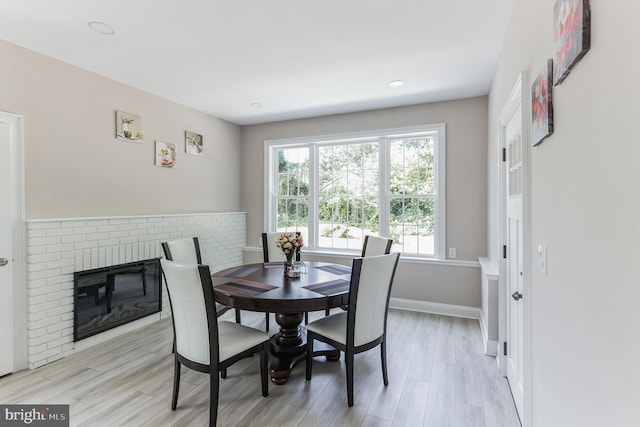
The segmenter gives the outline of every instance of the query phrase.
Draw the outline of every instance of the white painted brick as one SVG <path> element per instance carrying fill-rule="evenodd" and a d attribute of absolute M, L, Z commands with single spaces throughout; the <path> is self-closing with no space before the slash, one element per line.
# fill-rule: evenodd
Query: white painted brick
<path fill-rule="evenodd" d="M 29 346 L 28 350 L 28 354 L 32 356 L 35 356 L 39 354 L 43 353 L 47 350 L 47 346 L 46 343 L 42 343 L 44 344 Z"/>
<path fill-rule="evenodd" d="M 99 233 L 106 232 L 116 231 L 118 230 L 118 226 L 116 225 L 104 225 L 102 226 L 98 226 L 97 228 Z"/>
<path fill-rule="evenodd" d="M 128 245 L 133 244 L 138 242 L 138 238 L 136 237 L 125 237 L 120 239 L 120 244 L 123 245 Z M 128 231 L 127 233 L 129 233 Z"/>
<path fill-rule="evenodd" d="M 60 285 L 47 286 L 45 285 L 34 288 L 29 285 L 29 287 L 27 290 L 27 297 L 30 302 L 32 298 L 58 291 L 60 290 Z"/>
<path fill-rule="evenodd" d="M 62 275 L 71 274 L 75 271 L 75 267 L 72 265 L 73 266 L 63 267 L 60 270 L 60 274 Z"/>
<path fill-rule="evenodd" d="M 47 235 L 47 230 L 45 229 L 29 229 L 31 230 L 27 230 L 27 237 L 29 238 L 42 237 L 46 237 Z"/>
<path fill-rule="evenodd" d="M 37 329 L 27 331 L 27 336 L 29 339 L 30 343 L 32 338 L 37 338 L 46 335 L 47 332 L 45 327 Z"/>
<path fill-rule="evenodd" d="M 118 230 L 121 231 L 137 230 L 138 228 L 136 224 L 132 224 L 128 223 L 126 224 L 122 224 L 118 226 Z"/>
<path fill-rule="evenodd" d="M 64 345 L 69 343 L 70 341 L 69 337 L 67 336 L 63 336 L 65 337 L 62 337 L 47 343 L 49 349 L 56 348 L 60 348 Z"/>
<path fill-rule="evenodd" d="M 132 218 L 128 221 L 133 224 L 147 223 L 148 221 L 147 217 L 138 217 L 136 218 Z"/>
<path fill-rule="evenodd" d="M 112 238 L 120 238 L 127 237 L 129 236 L 129 232 L 127 231 L 114 231 L 109 233 L 109 237 Z"/>
<path fill-rule="evenodd" d="M 86 221 L 84 220 L 72 220 L 68 221 L 61 221 L 60 227 L 64 228 L 74 228 L 85 227 L 86 225 Z"/>
<path fill-rule="evenodd" d="M 27 222 L 27 229 L 44 229 L 59 228 L 61 224 L 59 221 L 46 221 L 44 222 Z"/>
<path fill-rule="evenodd" d="M 97 219 L 95 220 L 89 220 L 86 222 L 86 226 L 94 227 L 107 225 L 109 224 L 109 220 L 107 219 Z"/>
<path fill-rule="evenodd" d="M 152 223 L 139 223 L 141 224 L 137 224 L 137 228 L 142 230 L 143 229 L 149 229 L 154 227 L 154 224 Z"/>
<path fill-rule="evenodd" d="M 33 255 L 45 253 L 46 253 L 47 246 L 27 246 L 27 255 Z"/>
<path fill-rule="evenodd" d="M 37 246 L 53 244 L 58 244 L 62 241 L 60 236 L 52 236 L 50 237 L 41 237 L 27 238 L 27 245 L 32 246 Z"/>
<path fill-rule="evenodd" d="M 45 328 L 51 325 L 59 322 L 61 320 L 57 317 L 51 317 L 53 318 L 48 318 L 32 322 L 28 322 L 28 330 L 35 329 L 37 329 L 45 327 Z"/>
<path fill-rule="evenodd" d="M 97 248 L 98 246 L 98 242 L 96 241 L 82 241 L 84 242 L 75 243 L 74 247 L 76 250 L 80 250 L 93 248 Z"/>
<path fill-rule="evenodd" d="M 35 313 L 48 310 L 54 308 L 59 307 L 61 302 L 57 300 L 55 301 L 47 301 L 46 295 L 43 295 L 33 298 L 28 302 L 27 307 L 27 313 Z"/>
<path fill-rule="evenodd" d="M 47 229 L 46 232 L 46 236 L 55 236 L 68 235 L 73 234 L 73 229 L 68 229 L 56 228 L 54 229 Z"/>
<path fill-rule="evenodd" d="M 63 259 L 65 260 L 60 259 L 62 260 L 52 261 L 47 263 L 47 267 L 50 268 L 58 268 L 69 267 L 69 266 L 73 267 L 74 265 L 74 260 L 72 259 Z M 60 273 L 63 273 L 62 269 Z"/>
<path fill-rule="evenodd" d="M 53 277 L 46 279 L 47 281 L 47 285 L 51 285 L 68 283 L 73 281 L 73 275 L 71 274 L 61 274 L 61 275 L 54 277 Z"/>
<path fill-rule="evenodd" d="M 120 243 L 120 239 L 118 238 L 105 238 L 107 239 L 100 240 L 97 244 L 101 247 L 114 246 L 119 244 Z"/>
<path fill-rule="evenodd" d="M 61 301 L 68 300 L 72 299 L 74 294 L 73 289 L 69 289 L 67 290 L 60 290 L 52 292 L 46 294 L 46 300 L 49 301 Z M 61 319 L 64 320 L 66 319 Z"/>
<path fill-rule="evenodd" d="M 70 352 L 75 349 L 75 343 L 71 342 L 70 343 L 64 344 L 62 347 L 62 351 L 65 352 Z"/>
<path fill-rule="evenodd" d="M 79 235 L 73 234 L 75 235 L 69 235 L 61 236 L 61 243 L 74 243 L 81 242 L 86 240 L 86 236 L 83 234 L 77 234 Z"/>
<path fill-rule="evenodd" d="M 30 272 L 35 272 L 42 271 L 47 269 L 47 264 L 46 262 L 43 262 L 39 263 L 29 263 L 27 266 L 27 271 Z"/>
<path fill-rule="evenodd" d="M 47 327 L 47 333 L 51 333 L 53 332 L 60 331 L 66 328 L 72 328 L 73 326 L 73 322 L 72 320 L 68 320 L 66 321 L 60 321 L 54 324 Z"/>
<path fill-rule="evenodd" d="M 56 276 L 60 274 L 60 269 L 51 269 L 49 270 L 38 271 L 32 272 L 28 272 L 27 274 L 27 278 L 29 281 L 52 277 Z"/>
<path fill-rule="evenodd" d="M 127 218 L 115 218 L 109 220 L 109 224 L 115 225 L 128 224 L 130 223 L 130 220 Z"/>
<path fill-rule="evenodd" d="M 67 305 L 63 306 L 59 306 L 55 308 L 47 310 L 46 312 L 47 316 L 56 316 L 73 312 L 73 306 L 71 305 Z M 62 316 L 60 316 L 61 323 L 63 323 Z M 59 303 L 59 300 L 54 302 Z M 50 330 L 50 328 L 47 329 Z"/>
<path fill-rule="evenodd" d="M 30 342 L 33 346 L 38 346 L 43 344 L 47 344 L 47 347 L 50 348 L 48 344 L 52 341 L 61 337 L 61 333 L 59 332 L 54 332 L 54 333 L 41 336 L 37 338 L 32 339 Z"/>
<path fill-rule="evenodd" d="M 97 241 L 104 240 L 109 238 L 109 233 L 103 232 L 100 232 L 96 233 L 91 233 L 86 235 L 86 239 L 92 241 Z"/>
<path fill-rule="evenodd" d="M 49 253 L 61 252 L 66 251 L 73 250 L 74 248 L 74 243 L 63 243 L 61 244 L 51 245 L 47 245 L 46 248 L 46 252 Z"/>

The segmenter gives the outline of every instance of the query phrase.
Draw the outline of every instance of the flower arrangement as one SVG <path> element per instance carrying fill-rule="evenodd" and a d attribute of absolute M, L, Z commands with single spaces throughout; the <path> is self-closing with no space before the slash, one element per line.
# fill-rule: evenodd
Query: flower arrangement
<path fill-rule="evenodd" d="M 288 261 L 292 259 L 296 252 L 300 250 L 304 246 L 302 237 L 297 233 L 286 232 L 281 234 L 276 240 L 276 246 L 281 249 Z"/>

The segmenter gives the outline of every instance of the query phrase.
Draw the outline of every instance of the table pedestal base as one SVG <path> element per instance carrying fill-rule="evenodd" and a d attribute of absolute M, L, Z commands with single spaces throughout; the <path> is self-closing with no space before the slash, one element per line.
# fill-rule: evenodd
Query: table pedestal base
<path fill-rule="evenodd" d="M 285 384 L 288 380 L 292 369 L 300 362 L 304 362 L 306 355 L 306 333 L 301 326 L 303 318 L 303 313 L 297 313 L 293 314 L 275 314 L 276 321 L 280 326 L 280 331 L 271 337 L 270 342 L 270 372 L 271 381 L 277 385 Z M 314 343 L 314 356 L 325 355 L 328 361 L 337 361 L 340 357 L 340 352 L 332 347 L 328 346 L 322 347 L 320 342 Z"/>

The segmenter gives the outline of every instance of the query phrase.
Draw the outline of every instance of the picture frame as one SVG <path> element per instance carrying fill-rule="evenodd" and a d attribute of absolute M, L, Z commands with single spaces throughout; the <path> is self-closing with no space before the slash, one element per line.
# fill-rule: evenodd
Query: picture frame
<path fill-rule="evenodd" d="M 554 69 L 554 63 L 552 59 L 548 59 L 547 64 L 533 79 L 531 90 L 531 144 L 535 146 L 539 145 L 543 140 L 553 133 L 554 127 L 553 116 L 552 81 Z"/>
<path fill-rule="evenodd" d="M 134 114 L 116 110 L 116 139 L 138 143 L 142 143 L 144 137 L 142 129 L 142 118 L 139 116 Z"/>
<path fill-rule="evenodd" d="M 155 140 L 155 165 L 160 167 L 167 168 L 174 168 L 176 160 L 176 144 Z"/>
<path fill-rule="evenodd" d="M 554 7 L 553 31 L 554 49 L 553 59 L 554 63 L 554 85 L 559 85 L 568 75 L 572 69 L 587 52 L 590 47 L 590 7 L 589 0 L 557 0 Z"/>
<path fill-rule="evenodd" d="M 185 153 L 190 155 L 203 156 L 203 139 L 202 135 L 195 133 L 196 132 L 185 131 Z"/>

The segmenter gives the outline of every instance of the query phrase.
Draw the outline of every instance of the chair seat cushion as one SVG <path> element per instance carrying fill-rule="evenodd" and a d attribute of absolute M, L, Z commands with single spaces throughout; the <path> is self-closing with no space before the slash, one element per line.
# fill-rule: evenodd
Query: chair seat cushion
<path fill-rule="evenodd" d="M 307 330 L 318 334 L 333 340 L 342 344 L 346 344 L 347 318 L 347 312 L 342 312 L 321 318 L 320 319 L 310 323 L 306 326 Z"/>
<path fill-rule="evenodd" d="M 266 333 L 256 329 L 227 321 L 218 321 L 219 347 L 219 357 L 221 362 L 263 342 L 270 339 Z"/>

